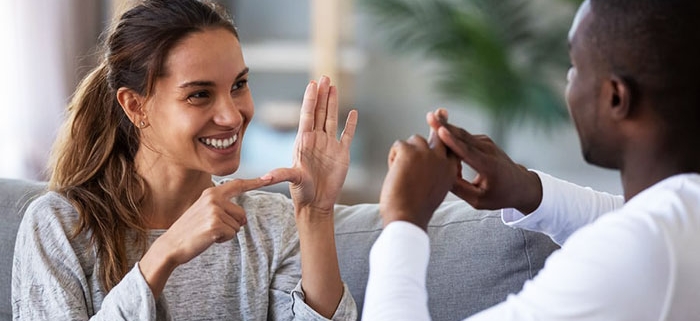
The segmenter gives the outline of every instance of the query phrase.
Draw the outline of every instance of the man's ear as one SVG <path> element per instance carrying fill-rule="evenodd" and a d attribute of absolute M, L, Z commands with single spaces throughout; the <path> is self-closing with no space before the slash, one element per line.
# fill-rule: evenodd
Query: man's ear
<path fill-rule="evenodd" d="M 628 82 L 616 75 L 613 75 L 608 79 L 606 87 L 609 87 L 603 92 L 606 93 L 610 114 L 613 119 L 620 120 L 629 117 L 633 107 L 631 106 L 632 100 L 631 94 L 632 94 L 631 88 Z"/>
<path fill-rule="evenodd" d="M 143 109 L 144 97 L 135 91 L 126 87 L 122 87 L 117 90 L 116 97 L 120 105 L 129 119 L 130 119 L 133 124 L 139 128 L 145 128 L 148 124 L 147 117 Z"/>

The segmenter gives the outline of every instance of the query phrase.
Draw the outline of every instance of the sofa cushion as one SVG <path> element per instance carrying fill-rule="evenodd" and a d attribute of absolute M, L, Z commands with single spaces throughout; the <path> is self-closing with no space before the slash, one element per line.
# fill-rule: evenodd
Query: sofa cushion
<path fill-rule="evenodd" d="M 539 271 L 548 255 L 558 248 L 547 236 L 508 227 L 501 223 L 499 211 L 478 211 L 461 201 L 442 204 L 431 221 L 428 230 L 431 241 L 431 256 L 428 271 L 429 306 L 433 320 L 459 320 L 502 301 L 510 293 L 518 292 L 524 283 Z M 336 211 L 336 239 L 341 273 L 361 311 L 369 269 L 368 256 L 372 245 L 381 232 L 382 224 L 377 204 L 362 204 L 351 206 L 337 206 Z M 11 280 L 12 260 L 17 229 L 26 206 L 47 188 L 45 183 L 0 179 L 0 243 L 0 321 L 11 321 Z"/>
<path fill-rule="evenodd" d="M 533 277 L 542 267 L 547 256 L 559 247 L 542 234 L 507 227 L 501 221 L 500 212 L 475 210 L 463 201 L 444 202 L 436 212 L 428 227 L 428 232 L 431 242 L 431 253 L 426 284 L 429 296 L 429 308 L 433 320 L 460 320 L 504 300 L 508 294 L 519 292 L 524 282 Z M 370 248 L 381 232 L 382 224 L 376 203 L 351 206 L 337 206 L 336 211 L 336 239 L 342 278 L 347 283 L 361 312 L 369 269 L 368 257 Z"/>
<path fill-rule="evenodd" d="M 44 183 L 32 182 L 22 180 L 0 179 L 0 223 L 0 263 L 0 321 L 8 321 L 12 319 L 11 298 L 11 281 L 12 261 L 14 250 L 15 238 L 22 216 L 28 204 L 45 190 L 46 186 Z"/>

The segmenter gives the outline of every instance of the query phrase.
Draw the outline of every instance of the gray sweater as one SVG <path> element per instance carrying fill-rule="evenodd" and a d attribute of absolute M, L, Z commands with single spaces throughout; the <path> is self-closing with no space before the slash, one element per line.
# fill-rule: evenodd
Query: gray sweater
<path fill-rule="evenodd" d="M 156 302 L 138 267 L 139 253 L 134 249 L 128 249 L 130 262 L 133 267 L 118 285 L 105 294 L 99 284 L 95 249 L 89 245 L 89 235 L 84 233 L 73 239 L 68 238 L 78 219 L 77 212 L 67 200 L 58 194 L 50 192 L 33 202 L 25 214 L 18 233 L 13 264 L 12 283 L 13 320 L 266 320 L 327 320 L 306 305 L 301 287 L 299 238 L 295 227 L 293 204 L 284 195 L 252 191 L 231 200 L 246 210 L 248 224 L 231 241 L 215 244 L 191 261 L 178 267 L 169 278 L 162 294 Z M 356 305 L 346 286 L 344 294 L 332 320 L 355 320 L 357 316 Z M 149 236 L 151 243 L 166 231 L 153 229 Z"/>

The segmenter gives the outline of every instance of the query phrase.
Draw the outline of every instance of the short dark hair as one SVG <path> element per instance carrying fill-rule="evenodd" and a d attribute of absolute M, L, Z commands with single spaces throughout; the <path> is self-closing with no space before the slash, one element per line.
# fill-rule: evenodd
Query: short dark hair
<path fill-rule="evenodd" d="M 697 131 L 700 127 L 700 91 L 695 80 L 700 74 L 700 1 L 694 0 L 591 0 L 591 11 L 593 18 L 587 37 L 592 50 L 601 66 L 625 80 L 632 89 L 633 101 L 637 99 L 650 99 L 656 111 L 666 125 L 684 131 Z"/>

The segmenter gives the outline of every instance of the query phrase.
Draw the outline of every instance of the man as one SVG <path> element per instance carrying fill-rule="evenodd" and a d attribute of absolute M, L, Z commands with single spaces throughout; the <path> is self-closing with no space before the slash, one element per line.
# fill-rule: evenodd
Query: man
<path fill-rule="evenodd" d="M 595 192 L 524 168 L 514 163 L 485 136 L 475 136 L 447 123 L 444 110 L 427 116 L 434 133 L 429 141 L 417 136 L 395 143 L 390 154 L 389 168 L 380 199 L 380 210 L 385 223 L 385 230 L 375 244 L 370 257 L 370 273 L 362 320 L 429 320 L 425 282 L 429 251 L 429 240 L 425 231 L 433 212 L 449 190 L 477 208 L 507 208 L 502 213 L 504 222 L 512 226 L 546 233 L 563 247 L 548 259 L 545 266 L 534 279 L 526 283 L 520 293 L 511 295 L 503 302 L 468 319 L 469 320 L 700 320 L 700 171 L 700 93 L 694 81 L 700 71 L 700 2 L 692 0 L 586 0 L 579 9 L 569 35 L 572 66 L 568 74 L 567 103 L 579 136 L 584 157 L 589 163 L 620 170 L 625 198 Z M 459 161 L 465 162 L 480 174 L 470 183 L 458 176 Z"/>

